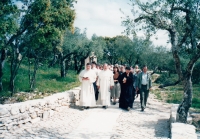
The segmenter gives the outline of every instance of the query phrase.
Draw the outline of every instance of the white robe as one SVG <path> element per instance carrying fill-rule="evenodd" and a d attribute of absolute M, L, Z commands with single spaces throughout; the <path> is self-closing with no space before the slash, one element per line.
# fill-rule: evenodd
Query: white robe
<path fill-rule="evenodd" d="M 93 82 L 95 82 L 96 78 L 96 76 L 94 72 L 95 71 L 89 70 L 83 70 L 79 75 L 79 81 L 82 82 L 81 86 L 80 101 L 79 105 L 82 106 L 96 106 L 95 94 L 94 91 Z M 89 77 L 89 80 L 82 80 L 83 77 Z"/>
<path fill-rule="evenodd" d="M 110 86 L 114 86 L 113 74 L 112 71 L 108 70 L 104 70 L 100 72 L 99 75 L 97 82 L 97 86 L 100 86 L 99 90 L 99 94 L 97 102 L 98 105 L 109 106 L 110 104 L 110 94 L 111 96 L 110 90 Z"/>

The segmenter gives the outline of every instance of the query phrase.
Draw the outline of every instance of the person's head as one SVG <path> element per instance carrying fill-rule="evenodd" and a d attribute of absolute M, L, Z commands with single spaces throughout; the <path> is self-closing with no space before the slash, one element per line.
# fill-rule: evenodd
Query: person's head
<path fill-rule="evenodd" d="M 135 65 L 135 69 L 139 69 L 139 66 L 137 65 Z"/>
<path fill-rule="evenodd" d="M 133 67 L 130 67 L 132 73 L 134 73 L 134 71 Z"/>
<path fill-rule="evenodd" d="M 113 66 L 113 71 L 114 73 L 119 72 L 119 68 L 115 66 L 114 68 Z"/>
<path fill-rule="evenodd" d="M 111 65 L 106 63 L 103 65 L 107 64 L 107 68 L 110 69 L 111 67 Z"/>
<path fill-rule="evenodd" d="M 86 65 L 86 70 L 90 70 L 91 69 L 91 65 L 92 64 L 88 63 Z"/>
<path fill-rule="evenodd" d="M 143 72 L 146 73 L 148 69 L 147 66 L 148 65 L 144 65 L 142 69 Z"/>
<path fill-rule="evenodd" d="M 93 61 L 92 64 L 92 68 L 96 68 L 96 62 Z"/>
<path fill-rule="evenodd" d="M 140 69 L 136 69 L 135 72 L 137 74 L 138 74 L 142 71 Z"/>
<path fill-rule="evenodd" d="M 109 68 L 108 64 L 106 63 L 103 65 L 103 69 L 106 70 Z"/>
<path fill-rule="evenodd" d="M 114 66 L 112 65 L 110 65 L 110 70 L 113 71 Z"/>
<path fill-rule="evenodd" d="M 96 64 L 96 68 L 99 69 L 100 69 L 100 65 L 98 64 Z"/>
<path fill-rule="evenodd" d="M 121 72 L 125 72 L 125 68 L 122 64 L 121 68 Z"/>
<path fill-rule="evenodd" d="M 127 66 L 126 65 L 125 71 L 127 74 L 131 72 L 131 68 Z"/>

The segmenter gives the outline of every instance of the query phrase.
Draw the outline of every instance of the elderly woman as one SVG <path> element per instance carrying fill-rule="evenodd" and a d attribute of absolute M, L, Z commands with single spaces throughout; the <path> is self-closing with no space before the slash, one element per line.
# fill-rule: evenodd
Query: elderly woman
<path fill-rule="evenodd" d="M 117 101 L 119 98 L 121 90 L 120 88 L 120 84 L 118 80 L 120 76 L 119 68 L 118 67 L 114 67 L 113 70 L 113 75 L 114 73 L 113 77 L 114 81 L 114 86 L 111 90 L 111 97 L 113 101 L 114 106 L 117 102 Z"/>

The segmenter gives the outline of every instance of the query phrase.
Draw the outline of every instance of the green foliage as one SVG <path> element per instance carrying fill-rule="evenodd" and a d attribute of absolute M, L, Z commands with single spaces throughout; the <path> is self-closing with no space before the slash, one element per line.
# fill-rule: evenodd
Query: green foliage
<path fill-rule="evenodd" d="M 1 16 L 0 23 L 0 48 L 5 47 L 5 41 L 7 41 L 7 37 L 11 35 L 16 33 L 16 31 L 18 28 L 17 22 L 17 18 L 19 15 L 19 10 L 18 10 L 16 5 L 13 4 L 11 0 L 1 0 L 0 3 L 0 18 Z"/>
<path fill-rule="evenodd" d="M 178 78 L 177 74 L 171 74 L 170 77 L 168 72 L 163 72 L 155 81 L 155 83 L 162 84 L 170 84 L 175 82 L 179 79 Z"/>
<path fill-rule="evenodd" d="M 183 97 L 183 90 L 181 85 L 175 85 L 177 86 L 172 86 L 161 89 L 156 90 L 152 91 L 154 95 L 155 94 L 156 95 L 158 99 L 166 101 L 168 103 L 173 103 L 178 104 L 182 101 Z M 200 86 L 198 85 L 194 85 L 193 88 L 193 92 L 192 107 L 195 108 L 200 109 L 200 96 L 199 94 L 200 90 Z"/>
<path fill-rule="evenodd" d="M 66 78 L 61 78 L 60 75 L 60 69 L 58 68 L 48 68 L 48 67 L 44 65 L 39 68 L 38 73 L 36 77 L 36 87 L 34 91 L 36 91 L 35 93 L 41 92 L 44 93 L 54 93 L 68 90 L 74 87 L 76 87 L 80 85 L 80 83 L 78 80 L 77 74 L 73 71 L 69 71 L 69 72 Z M 30 90 L 28 80 L 28 66 L 27 66 L 23 64 L 22 65 L 18 72 L 19 72 L 16 78 L 16 87 L 15 85 L 16 92 L 29 92 Z M 9 93 L 9 79 L 10 75 L 9 70 L 10 66 L 6 64 L 5 67 L 5 73 L 3 77 L 4 90 L 1 93 L 0 91 L 0 96 L 9 97 L 11 93 L 10 91 Z M 26 99 L 22 96 L 20 96 L 18 101 L 22 101 Z"/>
<path fill-rule="evenodd" d="M 199 73 L 200 66 L 200 62 L 198 62 L 195 66 L 193 70 L 192 76 L 192 80 L 194 84 L 200 84 L 200 71 Z"/>

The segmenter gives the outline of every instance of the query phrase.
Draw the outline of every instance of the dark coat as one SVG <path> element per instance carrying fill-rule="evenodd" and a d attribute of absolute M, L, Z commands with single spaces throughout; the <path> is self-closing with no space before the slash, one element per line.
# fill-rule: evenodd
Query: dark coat
<path fill-rule="evenodd" d="M 119 82 L 121 86 L 121 92 L 119 102 L 119 107 L 125 109 L 129 108 L 128 107 L 132 108 L 133 102 L 133 96 L 132 92 L 133 90 L 133 86 L 134 78 L 132 73 L 129 73 L 129 76 L 127 76 L 126 72 L 124 73 L 121 75 L 120 74 Z M 126 79 L 126 83 L 123 83 L 124 76 L 127 80 Z"/>

